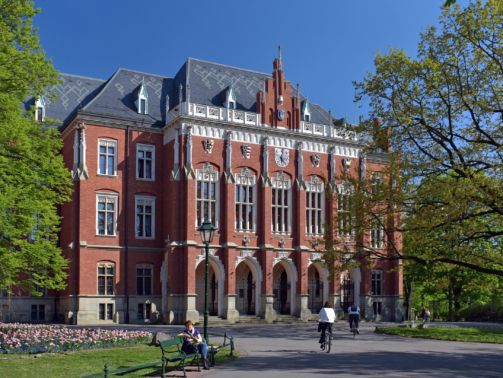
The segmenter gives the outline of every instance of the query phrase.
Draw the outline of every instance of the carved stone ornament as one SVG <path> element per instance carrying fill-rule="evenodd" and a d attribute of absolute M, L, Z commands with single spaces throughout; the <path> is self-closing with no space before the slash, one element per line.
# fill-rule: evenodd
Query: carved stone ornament
<path fill-rule="evenodd" d="M 352 160 L 351 158 L 344 158 L 343 160 L 343 164 L 344 168 L 346 171 L 350 169 Z"/>
<path fill-rule="evenodd" d="M 289 150 L 287 149 L 276 148 L 275 151 L 275 160 L 277 165 L 281 167 L 286 167 L 289 163 Z"/>
<path fill-rule="evenodd" d="M 246 144 L 241 146 L 243 154 L 243 156 L 244 158 L 249 159 L 251 155 L 252 147 L 251 145 Z"/>
<path fill-rule="evenodd" d="M 205 139 L 203 142 L 204 148 L 206 153 L 211 154 L 214 144 L 214 140 L 210 139 Z"/>
<path fill-rule="evenodd" d="M 312 163 L 314 167 L 319 167 L 320 165 L 321 159 L 320 155 L 312 155 L 311 158 Z"/>

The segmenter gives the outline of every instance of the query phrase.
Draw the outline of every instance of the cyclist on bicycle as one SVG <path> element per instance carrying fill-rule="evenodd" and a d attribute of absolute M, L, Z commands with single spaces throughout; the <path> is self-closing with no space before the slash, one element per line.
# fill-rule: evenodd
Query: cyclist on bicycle
<path fill-rule="evenodd" d="M 330 334 L 331 339 L 332 337 L 332 330 L 334 321 L 336 317 L 335 312 L 333 308 L 333 304 L 329 301 L 326 301 L 323 308 L 320 311 L 318 317 L 319 327 L 318 331 L 322 330 L 321 331 L 321 336 L 319 342 L 321 344 L 320 347 L 322 350 L 324 348 L 325 340 L 325 332 L 328 327 Z"/>
<path fill-rule="evenodd" d="M 355 304 L 357 303 L 353 303 L 348 309 L 348 315 L 350 327 L 350 332 L 354 331 L 353 330 L 353 326 L 352 324 L 354 320 L 355 324 L 357 334 L 359 334 L 359 328 L 360 308 Z"/>

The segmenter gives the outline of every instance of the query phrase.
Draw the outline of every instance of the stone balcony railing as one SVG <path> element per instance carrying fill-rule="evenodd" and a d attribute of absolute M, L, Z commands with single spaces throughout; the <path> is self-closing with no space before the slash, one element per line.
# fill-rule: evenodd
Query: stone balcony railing
<path fill-rule="evenodd" d="M 230 122 L 238 124 L 262 127 L 270 127 L 260 123 L 260 113 L 241 111 L 243 110 L 229 109 L 222 107 L 183 102 L 168 113 L 168 123 L 172 122 L 176 118 L 181 115 L 186 115 L 196 117 L 203 119 Z M 327 125 L 310 122 L 301 121 L 301 128 L 295 132 L 316 136 L 331 137 L 346 139 L 358 140 L 358 137 L 353 137 L 337 135 L 334 128 Z"/>

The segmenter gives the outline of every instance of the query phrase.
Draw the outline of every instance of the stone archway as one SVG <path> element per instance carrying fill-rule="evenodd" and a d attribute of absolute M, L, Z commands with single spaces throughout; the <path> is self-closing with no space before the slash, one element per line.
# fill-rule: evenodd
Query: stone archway
<path fill-rule="evenodd" d="M 273 264 L 273 284 L 274 304 L 277 314 L 285 314 L 294 315 L 296 310 L 296 292 L 297 270 L 292 260 L 285 255 L 274 259 Z"/>
<path fill-rule="evenodd" d="M 221 316 L 223 309 L 224 283 L 225 277 L 225 270 L 222 263 L 218 257 L 214 255 L 215 251 L 210 248 L 209 261 L 210 266 L 209 273 L 209 303 L 214 303 L 213 299 L 216 300 L 216 305 L 215 312 L 217 316 Z M 196 270 L 196 293 L 198 285 L 203 283 L 201 292 L 204 294 L 205 270 L 205 251 L 203 250 L 202 254 L 197 257 L 195 266 Z M 196 308 L 198 303 L 204 303 L 204 297 L 202 301 L 196 299 Z M 201 307 L 197 310 L 203 315 Z M 209 305 L 210 311 L 212 313 L 211 305 Z"/>
<path fill-rule="evenodd" d="M 240 255 L 236 259 L 236 273 L 239 266 L 243 263 L 245 263 L 252 273 L 252 277 L 255 284 L 254 292 L 255 310 L 255 314 L 257 317 L 260 313 L 261 307 L 261 283 L 263 278 L 262 271 L 260 264 L 256 258 L 252 256 L 252 252 L 248 250 L 242 250 Z M 236 295 L 239 296 L 239 294 L 236 290 Z M 236 281 L 237 284 L 237 278 Z"/>

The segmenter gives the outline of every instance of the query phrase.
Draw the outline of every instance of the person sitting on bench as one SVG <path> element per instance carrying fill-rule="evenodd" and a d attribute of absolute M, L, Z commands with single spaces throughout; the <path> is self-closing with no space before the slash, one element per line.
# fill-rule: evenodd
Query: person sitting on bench
<path fill-rule="evenodd" d="M 205 341 L 203 340 L 199 331 L 193 327 L 193 322 L 190 320 L 186 320 L 185 325 L 186 329 L 176 337 L 184 337 L 184 343 L 182 349 L 187 355 L 196 353 L 200 353 L 202 357 L 203 365 L 203 370 L 210 370 L 207 364 L 207 346 Z"/>

